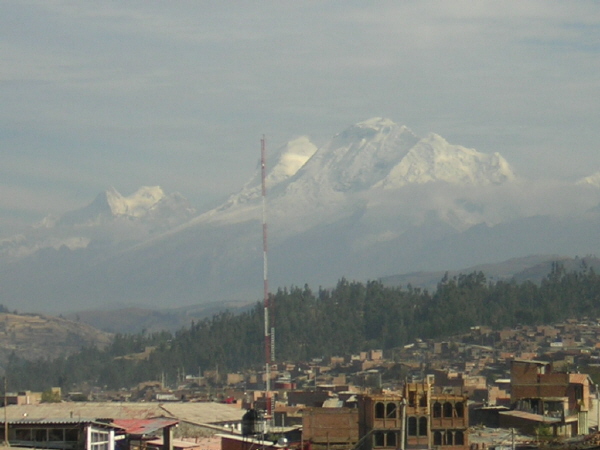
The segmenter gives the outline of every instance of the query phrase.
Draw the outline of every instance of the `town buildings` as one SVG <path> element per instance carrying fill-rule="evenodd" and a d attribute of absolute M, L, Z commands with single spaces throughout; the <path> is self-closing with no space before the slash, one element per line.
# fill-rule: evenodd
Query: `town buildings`
<path fill-rule="evenodd" d="M 473 428 L 483 425 L 517 430 L 534 440 L 542 435 L 554 438 L 567 438 L 589 433 L 598 426 L 597 389 L 592 377 L 600 381 L 600 325 L 595 321 L 568 321 L 559 324 L 540 326 L 521 326 L 508 330 L 493 330 L 487 327 L 473 327 L 469 333 L 439 342 L 419 340 L 388 352 L 372 351 L 299 362 L 280 362 L 270 367 L 275 405 L 272 424 L 278 435 L 287 439 L 283 447 L 273 443 L 272 448 L 326 450 L 359 449 L 363 450 L 414 449 L 465 450 L 472 444 Z M 49 436 L 50 423 L 82 419 L 82 426 L 95 426 L 99 418 L 153 420 L 160 417 L 178 421 L 173 438 L 201 439 L 219 433 L 226 450 L 250 450 L 253 438 L 240 436 L 240 421 L 247 408 L 260 408 L 264 398 L 264 372 L 228 373 L 206 370 L 203 375 L 178 379 L 178 385 L 169 387 L 152 380 L 134 390 L 109 393 L 98 390 L 78 394 L 106 400 L 128 399 L 123 403 L 76 402 L 34 405 L 41 400 L 40 395 L 29 391 L 7 396 L 11 439 L 22 443 L 33 442 L 41 448 L 33 426 L 16 434 L 27 422 L 17 423 L 25 417 L 46 422 L 45 434 Z M 119 438 L 122 428 L 114 428 L 115 442 L 123 442 Z M 66 444 L 75 435 L 63 433 Z M 489 445 L 501 445 L 490 440 Z"/>

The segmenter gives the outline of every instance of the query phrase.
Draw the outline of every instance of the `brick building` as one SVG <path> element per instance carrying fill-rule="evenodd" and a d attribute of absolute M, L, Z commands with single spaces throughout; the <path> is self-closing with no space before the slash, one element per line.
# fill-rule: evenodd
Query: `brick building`
<path fill-rule="evenodd" d="M 404 431 L 403 420 L 405 417 L 405 409 L 406 403 L 403 396 L 398 394 L 381 395 L 362 395 L 358 397 L 358 430 L 360 438 L 363 444 L 361 448 L 365 450 L 370 450 L 376 448 L 403 448 L 401 445 Z"/>
<path fill-rule="evenodd" d="M 431 417 L 430 422 L 432 444 L 433 448 L 442 447 L 445 449 L 461 449 L 468 448 L 468 415 L 467 398 L 463 396 L 449 395 L 439 395 L 431 397 Z"/>
<path fill-rule="evenodd" d="M 432 377 L 422 382 L 405 384 L 402 395 L 394 394 L 359 397 L 359 432 L 363 450 L 384 449 L 423 449 L 438 448 L 442 450 L 465 450 L 469 448 L 468 431 L 468 418 L 467 397 L 458 395 L 432 395 Z"/>
<path fill-rule="evenodd" d="M 590 410 L 590 387 L 591 381 L 588 375 L 584 374 L 563 372 L 554 372 L 551 363 L 533 360 L 513 360 L 511 364 L 511 402 L 514 410 L 501 413 L 500 422 L 501 426 L 516 427 L 527 433 L 534 433 L 538 427 L 550 427 L 555 436 L 573 436 L 589 433 L 588 414 Z"/>
<path fill-rule="evenodd" d="M 346 449 L 353 448 L 359 439 L 358 416 L 358 411 L 354 408 L 307 408 L 303 410 L 302 432 L 304 441 L 309 442 L 312 449 Z"/>

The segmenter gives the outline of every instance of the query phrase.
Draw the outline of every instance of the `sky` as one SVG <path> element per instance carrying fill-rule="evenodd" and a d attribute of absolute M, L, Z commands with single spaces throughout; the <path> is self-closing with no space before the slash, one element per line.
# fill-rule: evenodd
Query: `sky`
<path fill-rule="evenodd" d="M 142 185 L 160 185 L 167 192 L 180 191 L 199 211 L 214 205 L 239 189 L 254 173 L 260 153 L 260 138 L 265 134 L 268 148 L 278 147 L 296 136 L 307 135 L 319 146 L 350 125 L 374 116 L 386 117 L 413 130 L 419 137 L 435 131 L 452 143 L 504 155 L 518 175 L 533 178 L 576 179 L 600 171 L 600 3 L 593 1 L 355 1 L 154 1 L 102 2 L 3 0 L 0 9 L 0 238 L 16 232 L 50 214 L 57 215 L 89 204 L 97 194 L 111 187 L 128 196 Z"/>

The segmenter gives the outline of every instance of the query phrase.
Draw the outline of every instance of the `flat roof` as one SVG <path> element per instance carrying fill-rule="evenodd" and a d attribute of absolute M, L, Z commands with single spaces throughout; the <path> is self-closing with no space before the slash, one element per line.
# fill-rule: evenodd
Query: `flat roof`
<path fill-rule="evenodd" d="M 540 365 L 548 365 L 551 363 L 547 361 L 534 360 L 520 359 L 515 358 L 514 360 L 513 358 L 513 362 L 526 363 L 530 363 Z"/>
<path fill-rule="evenodd" d="M 510 411 L 500 411 L 499 414 L 502 415 L 514 417 L 521 419 L 538 422 L 547 423 L 557 423 L 561 421 L 559 418 L 554 418 L 537 414 L 521 411 L 514 410 Z"/>

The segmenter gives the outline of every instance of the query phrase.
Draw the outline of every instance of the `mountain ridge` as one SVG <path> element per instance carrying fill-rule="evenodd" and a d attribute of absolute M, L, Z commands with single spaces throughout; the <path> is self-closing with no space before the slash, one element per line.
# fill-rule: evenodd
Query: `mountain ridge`
<path fill-rule="evenodd" d="M 487 154 L 453 144 L 432 133 L 421 139 L 408 128 L 382 118 L 373 118 L 345 128 L 319 149 L 304 135 L 267 154 L 267 206 L 270 285 L 332 285 L 341 277 L 363 280 L 421 270 L 451 270 L 531 254 L 592 254 L 600 251 L 594 237 L 600 231 L 599 192 L 593 185 L 562 182 L 542 184 L 518 176 L 499 152 Z M 13 260 L 0 259 L 0 278 L 6 299 L 20 299 L 24 305 L 49 305 L 60 311 L 86 308 L 98 303 L 146 306 L 170 304 L 174 307 L 222 300 L 253 301 L 262 297 L 262 193 L 260 164 L 254 176 L 223 204 L 208 211 L 194 212 L 180 194 L 166 194 L 159 188 L 147 188 L 125 197 L 113 193 L 109 217 L 84 227 L 85 221 L 67 226 L 41 227 L 14 239 L 0 242 L 0 253 L 13 249 Z M 96 206 L 108 214 L 100 199 Z M 17 256 L 15 249 L 31 249 Z"/>

